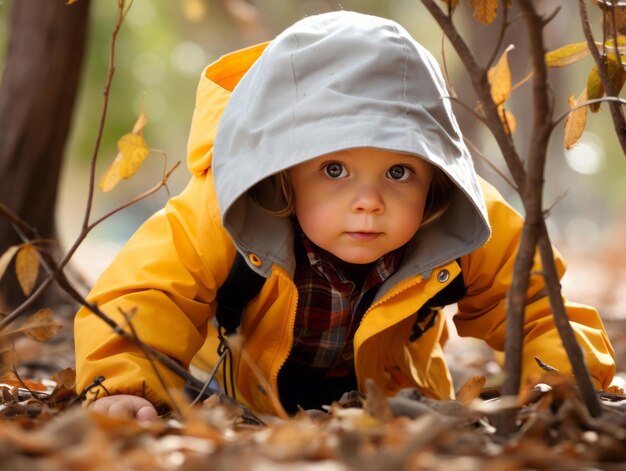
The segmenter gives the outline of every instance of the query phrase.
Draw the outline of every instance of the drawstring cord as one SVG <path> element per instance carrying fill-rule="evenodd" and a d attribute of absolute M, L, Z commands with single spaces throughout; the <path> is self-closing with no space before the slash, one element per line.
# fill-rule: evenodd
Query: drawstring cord
<path fill-rule="evenodd" d="M 224 361 L 230 350 L 227 349 L 227 351 L 224 351 L 220 356 L 216 364 L 211 372 L 209 376 L 206 380 L 202 388 L 194 399 L 191 403 L 192 406 L 198 403 L 200 399 L 201 399 L 208 388 L 210 384 L 214 379 L 220 366 Z"/>
<path fill-rule="evenodd" d="M 236 401 L 236 397 L 233 366 L 234 362 L 232 352 L 228 345 L 226 337 L 227 336 L 226 329 L 220 326 L 218 332 L 219 344 L 217 348 L 217 352 L 220 358 L 212 374 L 214 376 L 220 364 L 223 360 L 224 366 L 222 370 L 223 376 L 223 385 L 225 394 L 229 396 Z"/>

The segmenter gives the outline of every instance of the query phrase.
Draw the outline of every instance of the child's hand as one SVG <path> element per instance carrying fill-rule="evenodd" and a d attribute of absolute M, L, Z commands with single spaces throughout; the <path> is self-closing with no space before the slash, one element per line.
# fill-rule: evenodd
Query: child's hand
<path fill-rule="evenodd" d="M 140 422 L 152 422 L 156 420 L 158 415 L 154 406 L 147 399 L 132 395 L 121 394 L 104 397 L 97 400 L 90 405 L 89 409 L 97 413 L 135 418 Z"/>

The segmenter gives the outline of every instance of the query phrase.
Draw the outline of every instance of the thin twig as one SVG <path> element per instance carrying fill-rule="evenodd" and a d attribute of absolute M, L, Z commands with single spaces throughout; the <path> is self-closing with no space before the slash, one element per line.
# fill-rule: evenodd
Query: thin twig
<path fill-rule="evenodd" d="M 525 77 L 516 83 L 511 87 L 510 93 L 511 93 L 532 79 L 533 75 L 533 71 L 531 70 Z"/>
<path fill-rule="evenodd" d="M 617 97 L 617 94 L 608 75 L 607 66 L 603 58 L 598 50 L 590 27 L 588 15 L 585 3 L 585 0 L 579 0 L 579 9 L 582 27 L 589 49 L 594 60 L 599 73 L 600 79 L 607 96 Z M 626 156 L 626 120 L 621 108 L 618 104 L 610 102 L 609 105 L 610 112 L 620 145 L 625 156 Z M 615 47 L 619 46 L 616 42 Z"/>
<path fill-rule="evenodd" d="M 19 227 L 22 231 L 26 232 L 31 239 L 38 238 L 37 233 L 38 235 L 37 229 L 32 227 L 22 219 L 4 204 L 0 201 L 0 215 L 6 219 L 14 226 Z"/>
<path fill-rule="evenodd" d="M 120 208 L 114 210 L 83 228 L 81 232 L 61 261 L 56 265 L 54 270 L 22 304 L 15 309 L 8 315 L 0 321 L 0 330 L 2 329 L 17 319 L 32 306 L 32 305 L 45 291 L 52 283 L 53 281 L 57 280 L 61 286 L 65 288 L 69 295 L 76 301 L 82 304 L 82 297 L 72 286 L 64 275 L 63 270 L 75 252 L 90 232 L 92 230 L 105 219 L 116 213 L 121 209 L 126 207 L 148 197 L 153 194 L 165 185 L 172 172 L 179 165 L 179 161 L 172 169 L 163 176 L 161 181 L 152 188 L 137 197 L 134 198 Z"/>
<path fill-rule="evenodd" d="M 571 365 L 572 370 L 584 401 L 591 416 L 596 418 L 602 416 L 602 409 L 587 367 L 582 350 L 576 338 L 563 303 L 558 275 L 555 265 L 553 252 L 545 223 L 541 229 L 538 245 L 543 267 L 543 275 L 545 279 L 545 283 L 556 326 Z"/>
<path fill-rule="evenodd" d="M 479 66 L 474 55 L 465 41 L 453 24 L 451 20 L 433 0 L 421 0 L 422 4 L 426 7 L 445 33 L 463 63 L 468 75 L 472 82 L 474 90 L 483 108 L 488 126 L 500 148 L 518 188 L 523 191 L 525 184 L 525 171 L 521 160 L 510 135 L 506 133 L 502 125 L 497 108 L 491 97 L 486 69 Z"/>
<path fill-rule="evenodd" d="M 205 394 L 209 387 L 211 383 L 215 378 L 220 366 L 224 361 L 228 353 L 228 350 L 225 350 L 220 356 L 209 375 L 205 381 L 203 386 L 201 390 L 197 394 L 193 401 L 189 404 L 192 406 L 198 403 L 202 398 Z"/>
<path fill-rule="evenodd" d="M 93 228 L 120 211 L 129 207 L 159 191 L 162 188 L 167 188 L 167 182 L 172 173 L 173 173 L 180 164 L 180 161 L 174 164 L 171 169 L 164 174 L 161 181 L 154 186 L 143 193 L 131 199 L 122 205 L 112 210 L 91 223 L 87 228 L 87 232 L 91 231 Z"/>
<path fill-rule="evenodd" d="M 495 61 L 498 56 L 500 49 L 503 43 L 506 32 L 509 26 L 508 19 L 508 8 L 504 7 L 502 10 L 503 12 L 503 16 L 502 23 L 496 43 L 491 56 L 487 62 L 485 68 L 488 69 L 492 67 Z"/>
<path fill-rule="evenodd" d="M 16 377 L 18 381 L 22 386 L 25 389 L 30 393 L 32 397 L 39 399 L 40 399 L 49 395 L 44 393 L 40 398 L 39 393 L 37 393 L 29 388 L 27 384 L 23 381 L 14 365 L 13 366 L 12 371 L 13 373 Z"/>
<path fill-rule="evenodd" d="M 621 53 L 619 49 L 618 35 L 619 31 L 618 32 L 617 15 L 617 6 L 613 0 L 611 0 L 612 6 L 612 18 L 613 22 L 612 37 L 616 51 L 617 63 L 622 65 Z"/>
<path fill-rule="evenodd" d="M 543 174 L 547 149 L 551 127 L 551 110 L 548 105 L 547 94 L 547 73 L 543 56 L 543 27 L 533 5 L 526 0 L 519 0 L 527 26 L 533 65 L 533 125 L 527 166 L 528 170 L 525 187 L 520 194 L 526 212 L 522 238 L 515 264 L 515 275 L 512 284 L 511 292 L 507 304 L 507 316 L 505 358 L 505 371 L 516 374 L 506 374 L 503 385 L 503 395 L 517 395 L 520 389 L 520 381 L 522 345 L 521 333 L 523 328 L 524 308 L 519 309 L 519 303 L 525 301 L 534 254 L 539 234 L 539 229 L 543 223 L 542 202 Z M 514 423 L 502 424 L 506 428 L 514 428 Z"/>
<path fill-rule="evenodd" d="M 617 97 L 606 96 L 601 98 L 593 99 L 585 101 L 575 106 L 568 111 L 559 116 L 553 123 L 554 128 L 562 121 L 567 118 L 570 114 L 578 109 L 595 103 L 608 102 L 616 102 L 622 105 L 626 105 L 626 99 L 621 98 Z"/>
<path fill-rule="evenodd" d="M 95 190 L 95 181 L 96 165 L 105 125 L 107 114 L 110 91 L 115 70 L 115 50 L 117 38 L 119 32 L 125 16 L 124 7 L 125 0 L 118 0 L 118 15 L 111 38 L 109 53 L 109 62 L 107 76 L 103 93 L 103 101 L 100 119 L 90 163 L 89 187 L 82 227 L 86 228 L 89 224 L 92 209 Z"/>
<path fill-rule="evenodd" d="M 445 50 L 445 40 L 446 36 L 442 31 L 441 40 L 441 51 L 443 72 L 446 83 L 446 85 L 451 96 L 451 98 L 456 98 L 457 96 L 456 92 L 449 74 L 448 67 Z"/>
<path fill-rule="evenodd" d="M 131 332 L 131 334 L 136 340 L 135 344 L 138 346 L 150 364 L 158 380 L 165 392 L 175 412 L 180 416 L 182 416 L 180 408 L 171 393 L 167 384 L 166 383 L 157 367 L 153 358 L 148 351 L 145 343 L 141 341 L 132 323 L 131 316 L 118 306 L 118 310 L 125 320 L 127 325 Z"/>
<path fill-rule="evenodd" d="M 481 160 L 485 164 L 491 168 L 494 172 L 510 186 L 513 190 L 518 191 L 514 183 L 489 159 L 483 154 L 471 140 L 464 135 L 464 141 Z"/>
<path fill-rule="evenodd" d="M 462 100 L 455 96 L 442 97 L 446 98 L 455 103 L 457 103 L 468 112 L 477 120 L 481 122 L 489 128 L 489 124 L 485 117 L 481 115 L 475 110 L 468 105 Z"/>
<path fill-rule="evenodd" d="M 543 176 L 549 139 L 553 128 L 552 121 L 552 110 L 549 104 L 549 95 L 547 69 L 544 57 L 543 29 L 545 24 L 537 13 L 532 0 L 520 0 L 519 3 L 524 12 L 530 40 L 534 73 L 534 121 L 528 166 L 528 190 L 524 199 L 524 204 L 527 214 L 526 224 L 532 225 L 538 232 L 535 240 L 538 244 L 541 257 L 546 287 L 556 327 L 561 338 L 575 377 L 589 411 L 593 417 L 599 417 L 602 413 L 584 358 L 581 347 L 577 342 L 564 306 L 553 253 L 543 215 L 542 204 Z M 508 393 L 503 386 L 503 395 Z"/>

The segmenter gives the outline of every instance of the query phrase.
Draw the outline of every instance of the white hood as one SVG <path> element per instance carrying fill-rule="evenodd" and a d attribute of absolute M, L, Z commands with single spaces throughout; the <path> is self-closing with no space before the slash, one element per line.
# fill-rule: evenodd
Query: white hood
<path fill-rule="evenodd" d="M 223 222 L 241 253 L 255 252 L 266 262 L 258 271 L 267 276 L 271 263 L 278 263 L 290 271 L 294 269 L 292 227 L 288 220 L 274 217 L 265 211 L 247 194 L 248 190 L 275 173 L 321 155 L 354 147 L 372 147 L 416 155 L 443 169 L 457 186 L 450 207 L 438 221 L 418 232 L 407 248 L 401 269 L 393 278 L 428 272 L 483 245 L 490 235 L 485 205 L 471 159 L 452 111 L 440 69 L 433 56 L 412 38 L 406 30 L 393 21 L 352 12 L 341 11 L 304 18 L 274 39 L 236 86 L 220 122 L 215 142 L 213 162 L 214 176 Z M 280 199 L 266 180 L 262 185 L 268 199 Z"/>

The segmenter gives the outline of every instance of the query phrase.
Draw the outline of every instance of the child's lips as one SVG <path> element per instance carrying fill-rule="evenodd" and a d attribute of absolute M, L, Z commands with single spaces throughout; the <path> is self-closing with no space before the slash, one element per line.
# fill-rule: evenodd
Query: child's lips
<path fill-rule="evenodd" d="M 350 237 L 359 241 L 368 241 L 373 240 L 379 237 L 382 233 L 378 232 L 356 231 L 354 232 L 346 232 L 346 234 Z"/>

